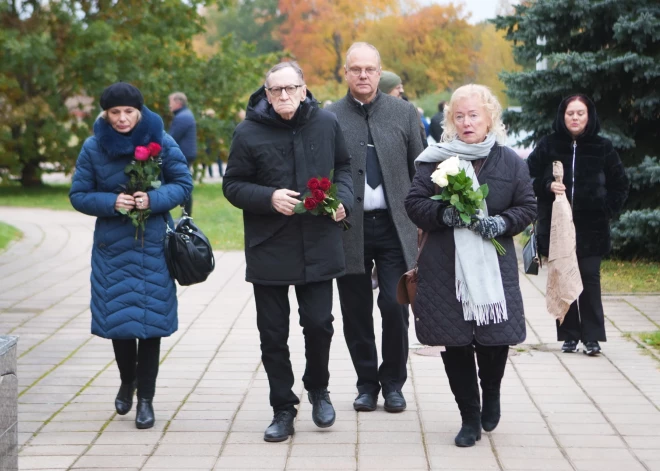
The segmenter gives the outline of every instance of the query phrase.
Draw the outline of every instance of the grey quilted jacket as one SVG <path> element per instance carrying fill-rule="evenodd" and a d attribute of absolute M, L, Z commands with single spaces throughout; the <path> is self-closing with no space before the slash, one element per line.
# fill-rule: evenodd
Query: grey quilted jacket
<path fill-rule="evenodd" d="M 524 310 L 519 284 L 518 267 L 513 238 L 530 224 L 536 215 L 536 203 L 527 166 L 511 149 L 497 145 L 492 149 L 479 174 L 479 182 L 488 184 L 490 190 L 486 199 L 489 215 L 501 215 L 507 223 L 506 233 L 496 239 L 506 248 L 506 255 L 498 257 L 507 306 L 508 320 L 502 323 L 477 326 L 475 322 L 465 322 L 461 304 L 456 300 L 455 285 L 455 250 L 453 229 L 443 224 L 441 215 L 446 203 L 430 200 L 437 190 L 429 177 L 437 165 L 432 163 L 420 163 L 411 189 L 405 201 L 405 207 L 410 218 L 420 229 L 430 232 L 419 261 L 418 268 L 419 279 L 414 311 L 416 333 L 420 342 L 427 345 L 464 346 L 476 341 L 483 345 L 514 345 L 523 342 L 526 336 Z"/>

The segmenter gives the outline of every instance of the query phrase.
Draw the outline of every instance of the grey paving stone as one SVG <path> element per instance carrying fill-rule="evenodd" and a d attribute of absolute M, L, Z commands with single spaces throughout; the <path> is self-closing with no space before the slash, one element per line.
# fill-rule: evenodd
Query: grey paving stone
<path fill-rule="evenodd" d="M 624 338 L 622 330 L 648 329 L 653 318 L 660 322 L 660 298 L 652 296 L 605 298 L 609 342 L 603 345 L 605 354 L 598 358 L 561 354 L 553 323 L 545 309 L 543 271 L 539 277 L 520 276 L 529 329 L 524 353 L 512 349 L 502 388 L 502 420 L 495 433 L 485 434 L 475 448 L 459 449 L 452 443 L 460 425 L 460 415 L 448 386 L 441 358 L 411 353 L 404 393 L 409 409 L 401 415 L 384 413 L 382 399 L 375 413 L 356 413 L 351 407 L 356 394 L 355 373 L 343 338 L 338 296 L 334 294 L 336 336 L 331 348 L 331 395 L 338 419 L 331 429 L 320 430 L 311 422 L 311 408 L 303 390 L 304 344 L 296 312 L 298 306 L 291 291 L 290 352 L 296 379 L 294 389 L 301 399 L 294 437 L 282 443 L 264 443 L 263 433 L 273 416 L 268 400 L 268 381 L 261 363 L 252 287 L 243 281 L 244 255 L 238 252 L 217 252 L 218 267 L 206 283 L 179 289 L 180 330 L 164 342 L 155 407 L 158 420 L 153 430 L 135 430 L 132 413 L 124 417 L 114 416 L 113 402 L 119 382 L 110 342 L 89 334 L 89 256 L 94 219 L 76 213 L 0 208 L 0 219 L 24 230 L 25 238 L 0 255 L 0 330 L 21 334 L 18 385 L 24 393 L 18 406 L 21 429 L 19 435 L 21 468 L 58 470 L 75 469 L 209 470 L 214 469 L 380 469 L 480 471 L 499 468 L 495 452 L 506 470 L 572 469 L 562 453 L 567 453 L 578 470 L 639 469 L 660 469 L 660 374 L 656 360 L 640 354 L 634 343 Z M 410 328 L 411 344 L 415 344 L 414 325 Z M 50 244 L 40 244 L 47 233 Z M 375 333 L 380 344 L 379 321 Z"/>

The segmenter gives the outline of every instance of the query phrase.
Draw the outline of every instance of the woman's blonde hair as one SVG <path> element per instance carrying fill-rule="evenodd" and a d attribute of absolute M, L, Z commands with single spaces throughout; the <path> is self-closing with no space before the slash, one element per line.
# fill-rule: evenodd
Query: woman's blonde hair
<path fill-rule="evenodd" d="M 488 132 L 494 134 L 497 142 L 501 145 L 505 145 L 507 137 L 506 129 L 502 121 L 502 108 L 498 100 L 488 87 L 476 84 L 470 84 L 459 87 L 452 95 L 450 100 L 444 107 L 443 132 L 441 139 L 442 142 L 449 142 L 458 138 L 457 130 L 453 120 L 454 116 L 454 107 L 459 100 L 469 97 L 477 96 L 481 101 L 485 110 L 489 113 L 491 121 Z"/>

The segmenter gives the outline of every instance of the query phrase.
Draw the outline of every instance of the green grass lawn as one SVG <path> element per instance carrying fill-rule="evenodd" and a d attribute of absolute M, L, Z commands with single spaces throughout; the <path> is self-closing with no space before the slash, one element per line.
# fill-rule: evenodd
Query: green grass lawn
<path fill-rule="evenodd" d="M 9 245 L 9 243 L 20 238 L 22 235 L 20 231 L 12 226 L 0 222 L 0 253 Z"/>
<path fill-rule="evenodd" d="M 603 293 L 643 293 L 660 292 L 660 263 L 656 262 L 636 261 L 604 260 L 601 266 L 601 284 Z"/>
<path fill-rule="evenodd" d="M 656 332 L 644 333 L 639 334 L 640 339 L 647 344 L 657 349 L 660 349 L 660 331 L 654 331 Z"/>
<path fill-rule="evenodd" d="M 221 185 L 217 184 L 196 184 L 194 191 L 193 214 L 194 220 L 208 237 L 215 250 L 240 250 L 244 247 L 242 212 L 233 206 L 224 198 Z M 69 185 L 48 185 L 43 187 L 26 189 L 19 186 L 0 186 L 0 206 L 33 207 L 60 210 L 73 210 L 68 198 Z M 179 208 L 172 210 L 172 215 L 175 219 L 180 216 L 181 212 Z"/>

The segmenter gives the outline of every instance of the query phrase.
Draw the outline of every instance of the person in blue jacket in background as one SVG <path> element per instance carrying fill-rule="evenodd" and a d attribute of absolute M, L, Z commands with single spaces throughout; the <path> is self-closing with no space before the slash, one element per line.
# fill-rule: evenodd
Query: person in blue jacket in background
<path fill-rule="evenodd" d="M 91 262 L 91 292 L 92 334 L 112 340 L 121 380 L 121 385 L 115 401 L 117 414 L 126 415 L 131 409 L 136 389 L 138 400 L 135 426 L 140 429 L 152 428 L 155 420 L 152 402 L 154 396 L 159 364 L 161 338 L 172 335 L 178 328 L 176 286 L 168 270 L 164 253 L 164 239 L 168 225 L 174 225 L 169 211 L 187 200 L 192 190 L 192 179 L 184 156 L 172 137 L 165 133 L 162 119 L 146 107 L 141 92 L 132 85 L 120 82 L 106 88 L 99 99 L 103 111 L 94 124 L 94 135 L 86 140 L 78 158 L 69 196 L 73 207 L 80 212 L 96 217 Z M 125 189 L 130 177 L 123 172 L 129 164 L 134 163 L 136 147 L 151 145 L 159 150 L 160 188 L 131 194 Z M 136 229 L 122 212 L 134 209 L 151 210 L 141 237 L 136 237 Z"/>
<path fill-rule="evenodd" d="M 170 126 L 169 133 L 179 146 L 183 154 L 192 173 L 194 174 L 193 164 L 197 156 L 197 130 L 196 121 L 192 112 L 188 107 L 188 100 L 185 94 L 181 92 L 174 92 L 169 97 L 169 109 L 173 114 L 173 118 Z M 192 192 L 185 204 L 184 209 L 189 216 L 192 216 Z"/>

